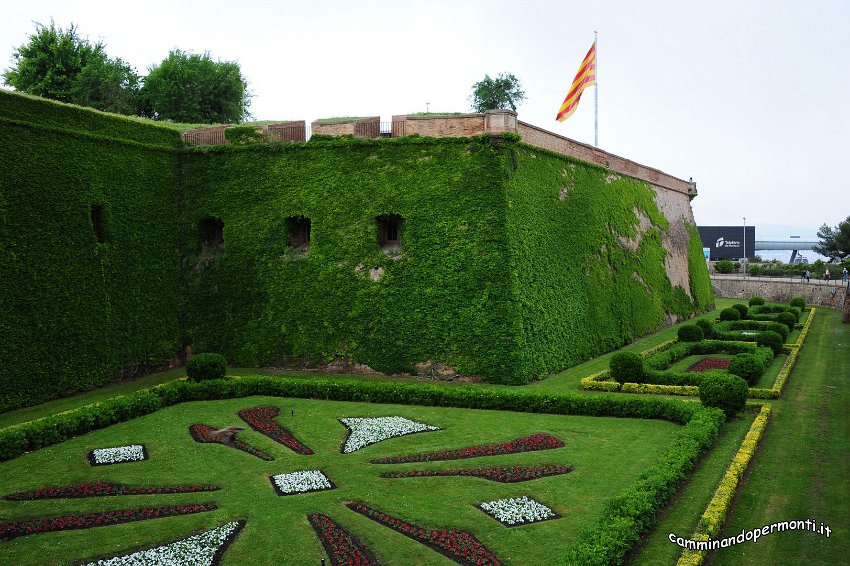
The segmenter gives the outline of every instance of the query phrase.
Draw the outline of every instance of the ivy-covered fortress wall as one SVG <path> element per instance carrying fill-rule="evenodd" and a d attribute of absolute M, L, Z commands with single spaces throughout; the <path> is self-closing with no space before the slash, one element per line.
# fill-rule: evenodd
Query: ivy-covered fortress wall
<path fill-rule="evenodd" d="M 178 305 L 177 206 L 176 195 L 179 135 L 173 131 L 85 109 L 0 91 L 0 328 L 0 411 L 35 404 L 68 393 L 101 386 L 120 369 L 162 364 L 179 350 Z"/>
<path fill-rule="evenodd" d="M 341 356 L 384 372 L 411 372 L 414 363 L 435 360 L 461 371 L 500 380 L 512 380 L 518 368 L 515 324 L 519 317 L 507 275 L 508 243 L 504 229 L 503 148 L 480 140 L 418 138 L 412 137 L 376 141 L 339 139 L 296 145 L 223 146 L 192 149 L 183 156 L 181 243 L 183 251 L 184 340 L 196 351 L 221 351 L 233 363 L 243 365 L 274 363 L 283 356 L 324 361 Z M 378 218 L 396 214 L 401 219 L 399 252 L 386 253 L 378 243 Z M 310 220 L 310 251 L 294 249 L 288 239 L 287 218 L 302 217 Z M 223 246 L 204 245 L 198 227 L 206 217 L 223 220 Z"/>
<path fill-rule="evenodd" d="M 232 364 L 253 366 L 301 359 L 321 363 L 339 358 L 385 372 L 410 372 L 417 363 L 432 361 L 499 383 L 524 383 L 592 357 L 711 305 L 713 298 L 689 204 L 689 196 L 521 141 L 513 134 L 447 138 L 404 137 L 372 140 L 316 136 L 308 143 L 235 143 L 225 146 L 181 147 L 177 132 L 127 119 L 0 91 L 0 144 L 4 164 L 0 185 L 0 410 L 36 403 L 65 393 L 102 385 L 123 368 L 164 363 L 183 348 L 222 352 Z"/>

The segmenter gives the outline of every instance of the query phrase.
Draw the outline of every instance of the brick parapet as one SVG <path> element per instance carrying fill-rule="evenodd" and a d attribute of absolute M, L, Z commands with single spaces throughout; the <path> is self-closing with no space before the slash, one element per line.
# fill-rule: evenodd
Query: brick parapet
<path fill-rule="evenodd" d="M 605 167 L 621 174 L 646 181 L 654 185 L 685 194 L 692 198 L 697 195 L 696 183 L 680 179 L 656 169 L 645 166 L 594 147 L 548 131 L 518 120 L 517 125 L 517 131 L 522 137 L 525 143 L 553 151 Z"/>

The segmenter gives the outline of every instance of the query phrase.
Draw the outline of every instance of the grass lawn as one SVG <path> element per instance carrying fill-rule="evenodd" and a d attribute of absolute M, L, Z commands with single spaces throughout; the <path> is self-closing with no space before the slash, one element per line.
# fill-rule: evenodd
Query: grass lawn
<path fill-rule="evenodd" d="M 774 532 L 755 543 L 746 543 L 717 551 L 712 563 L 716 566 L 776 564 L 849 564 L 850 506 L 846 495 L 850 492 L 850 421 L 847 410 L 850 405 L 850 325 L 841 324 L 841 312 L 828 309 L 819 309 L 781 401 L 774 401 L 774 416 L 733 509 L 730 520 L 720 537 L 736 536 L 744 529 L 753 529 L 776 522 L 811 519 L 830 526 L 832 532 L 829 538 L 813 532 L 799 531 Z"/>
<path fill-rule="evenodd" d="M 0 465 L 0 494 L 97 480 L 142 485 L 214 483 L 224 488 L 220 491 L 182 495 L 122 496 L 25 502 L 0 501 L 0 522 L 83 512 L 214 501 L 220 508 L 212 512 L 82 530 L 30 535 L 0 543 L 0 564 L 55 564 L 116 554 L 168 542 L 237 518 L 248 520 L 244 530 L 225 554 L 223 564 L 318 564 L 324 553 L 306 518 L 308 513 L 321 512 L 342 524 L 369 546 L 384 564 L 451 564 L 447 558 L 342 506 L 342 501 L 358 501 L 428 529 L 456 528 L 470 531 L 508 564 L 548 564 L 567 547 L 553 548 L 552 541 L 570 541 L 599 517 L 604 502 L 624 489 L 664 451 L 681 427 L 665 421 L 552 415 L 258 397 L 186 403 L 63 442 Z M 198 421 L 217 427 L 243 424 L 235 412 L 256 405 L 276 405 L 282 409 L 278 421 L 316 452 L 311 456 L 299 455 L 248 429 L 239 437 L 277 458 L 271 463 L 222 445 L 195 443 L 187 428 Z M 536 433 L 549 433 L 565 440 L 566 447 L 552 450 L 445 462 L 393 465 L 368 464 L 375 457 L 499 442 Z M 563 464 L 575 467 L 572 473 L 507 485 L 476 478 L 378 478 L 379 472 L 521 465 Z M 391 439 L 343 456 L 339 450 L 348 433 L 337 418 L 401 415 L 443 429 Z M 528 495 L 554 509 L 563 518 L 508 529 L 473 506 L 479 502 Z M 338 486 L 335 490 L 281 497 L 275 493 L 267 477 L 272 474 L 320 469 Z M 148 461 L 91 467 L 84 456 L 91 449 L 144 443 L 150 456 Z"/>

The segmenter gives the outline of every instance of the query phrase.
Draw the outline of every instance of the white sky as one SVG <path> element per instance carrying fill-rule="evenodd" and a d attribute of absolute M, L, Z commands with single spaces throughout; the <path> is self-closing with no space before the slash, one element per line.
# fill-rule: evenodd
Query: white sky
<path fill-rule="evenodd" d="M 336 116 L 399 114 L 426 111 L 468 111 L 471 85 L 487 74 L 510 72 L 519 77 L 528 99 L 518 109 L 520 119 L 586 143 L 593 143 L 593 90 L 587 90 L 576 113 L 563 124 L 553 120 L 580 63 L 598 30 L 599 136 L 600 148 L 677 176 L 697 180 L 699 195 L 692 203 L 698 225 L 756 225 L 756 239 L 794 235 L 813 238 L 820 224 L 836 225 L 850 214 L 850 112 L 850 0 L 716 0 L 712 1 L 546 0 L 420 0 L 337 0 L 149 1 L 144 2 L 44 0 L 4 0 L 0 22 L 0 68 L 8 68 L 14 48 L 25 43 L 36 22 L 67 27 L 73 22 L 85 38 L 105 41 L 109 56 L 125 59 L 143 75 L 173 48 L 210 53 L 213 58 L 238 61 L 255 97 L 250 110 L 256 119 L 313 119 Z"/>

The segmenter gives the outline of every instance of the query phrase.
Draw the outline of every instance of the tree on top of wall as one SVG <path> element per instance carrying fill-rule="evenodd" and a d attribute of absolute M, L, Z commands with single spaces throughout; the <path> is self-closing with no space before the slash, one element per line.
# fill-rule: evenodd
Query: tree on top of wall
<path fill-rule="evenodd" d="M 820 228 L 817 235 L 821 243 L 812 247 L 815 252 L 828 257 L 832 262 L 850 256 L 850 215 L 845 221 L 840 222 L 838 226 L 834 228 L 829 227 L 827 224 L 823 224 Z"/>
<path fill-rule="evenodd" d="M 494 79 L 485 74 L 484 79 L 472 85 L 473 92 L 470 97 L 473 111 L 481 113 L 487 110 L 509 108 L 515 111 L 517 106 L 525 100 L 525 94 L 518 79 L 512 73 L 501 73 Z"/>
<path fill-rule="evenodd" d="M 99 41 L 93 44 L 78 35 L 77 29 L 73 24 L 66 30 L 57 28 L 52 21 L 49 27 L 36 22 L 36 31 L 29 36 L 29 42 L 15 49 L 13 56 L 13 66 L 2 74 L 5 83 L 22 92 L 55 100 L 122 114 L 135 114 L 140 80 L 135 70 L 119 58 L 111 59 L 106 55 L 104 43 Z"/>
<path fill-rule="evenodd" d="M 239 123 L 247 117 L 251 97 L 238 63 L 230 61 L 213 61 L 208 53 L 192 54 L 179 50 L 174 50 L 159 64 L 151 68 L 141 91 L 143 115 L 157 119 L 164 119 L 188 123 Z"/>

